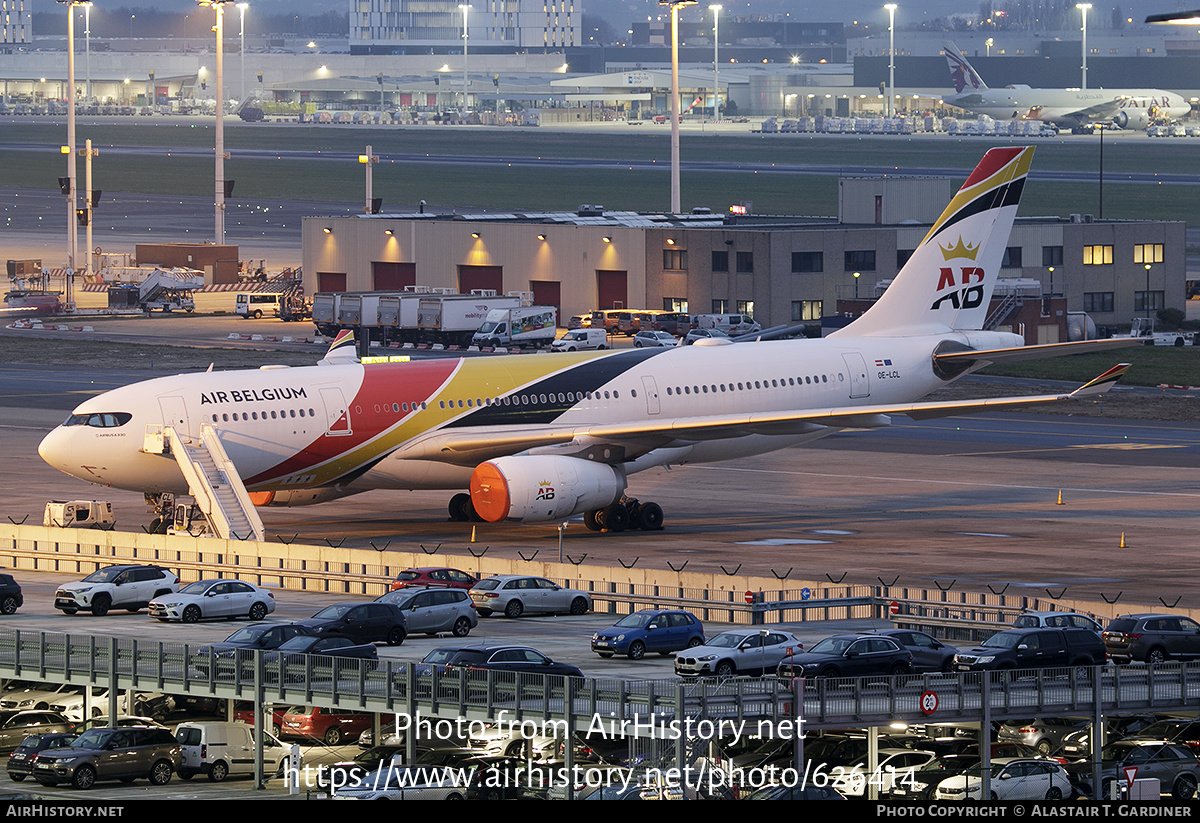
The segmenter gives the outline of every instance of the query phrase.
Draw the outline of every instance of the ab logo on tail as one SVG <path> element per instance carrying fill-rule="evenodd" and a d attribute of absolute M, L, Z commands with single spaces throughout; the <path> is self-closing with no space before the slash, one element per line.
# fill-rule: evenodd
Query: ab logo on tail
<path fill-rule="evenodd" d="M 930 310 L 938 310 L 944 302 L 949 301 L 953 309 L 966 309 L 977 308 L 982 304 L 984 297 L 983 283 L 985 276 L 984 268 L 976 266 L 960 266 L 956 274 L 954 267 L 941 267 L 939 279 L 936 289 L 939 295 L 931 305 Z M 980 247 L 964 245 L 961 234 L 956 245 L 948 247 L 938 246 L 946 261 L 961 259 L 974 260 Z"/>

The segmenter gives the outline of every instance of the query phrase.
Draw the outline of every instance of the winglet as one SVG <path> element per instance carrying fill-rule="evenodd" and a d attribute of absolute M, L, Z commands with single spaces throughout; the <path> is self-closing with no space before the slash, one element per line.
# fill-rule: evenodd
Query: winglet
<path fill-rule="evenodd" d="M 1075 398 L 1102 394 L 1108 391 L 1131 366 L 1131 364 L 1125 363 L 1113 367 L 1094 379 L 1072 392 L 1068 397 Z"/>
<path fill-rule="evenodd" d="M 320 364 L 352 363 L 357 361 L 357 352 L 354 332 L 350 330 L 341 330 L 330 346 Z"/>

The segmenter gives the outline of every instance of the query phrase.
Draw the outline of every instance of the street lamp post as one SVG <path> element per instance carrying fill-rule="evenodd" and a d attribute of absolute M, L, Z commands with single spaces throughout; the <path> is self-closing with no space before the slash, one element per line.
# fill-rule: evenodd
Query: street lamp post
<path fill-rule="evenodd" d="M 463 112 L 465 117 L 467 109 L 467 101 L 469 77 L 468 70 L 468 12 L 473 7 L 469 4 L 460 4 L 458 9 L 461 9 L 463 17 L 463 56 L 464 60 L 463 71 Z"/>
<path fill-rule="evenodd" d="M 1143 301 L 1147 320 L 1150 320 L 1151 297 L 1150 286 L 1151 264 L 1147 262 L 1144 266 L 1146 273 L 1146 288 Z"/>
<path fill-rule="evenodd" d="M 723 7 L 721 4 L 714 4 L 709 6 L 709 10 L 713 12 L 714 23 L 713 30 L 714 57 L 713 64 L 714 72 L 713 105 L 714 122 L 720 122 L 719 105 L 719 91 L 718 48 L 719 39 L 718 35 L 719 31 L 719 14 Z"/>
<path fill-rule="evenodd" d="M 1087 82 L 1087 12 L 1092 7 L 1092 3 L 1078 3 L 1075 7 L 1081 11 L 1082 25 L 1082 90 L 1086 91 L 1088 87 Z"/>
<path fill-rule="evenodd" d="M 74 19 L 74 0 L 57 0 L 68 8 L 67 126 L 67 143 L 62 148 L 62 153 L 66 155 L 67 163 L 66 211 L 68 232 L 65 295 L 67 311 L 72 312 L 74 308 L 73 299 L 73 278 L 78 252 L 78 220 L 76 212 L 77 188 L 75 86 Z"/>
<path fill-rule="evenodd" d="M 893 116 L 895 88 L 894 71 L 895 66 L 894 57 L 894 21 L 897 4 L 893 3 L 885 4 L 885 9 L 887 9 L 889 14 L 889 90 L 886 111 L 889 118 Z"/>
<path fill-rule="evenodd" d="M 215 148 L 214 244 L 223 245 L 225 241 L 225 193 L 224 162 L 226 158 L 223 134 L 223 111 L 224 103 L 223 80 L 223 19 L 224 5 L 233 0 L 199 0 L 200 5 L 212 8 L 215 12 L 216 54 L 215 101 L 216 105 Z"/>
<path fill-rule="evenodd" d="M 680 7 L 695 4 L 698 0 L 659 0 L 659 4 L 671 7 L 671 79 L 672 83 L 670 107 L 671 135 L 670 212 L 677 215 L 681 209 L 679 154 L 679 129 L 680 125 L 679 106 L 679 68 L 678 45 L 678 11 Z"/>
<path fill-rule="evenodd" d="M 246 97 L 245 66 L 245 18 L 249 3 L 242 2 L 236 4 L 240 14 L 240 63 L 241 83 L 240 102 L 244 107 Z"/>
<path fill-rule="evenodd" d="M 988 37 L 985 42 L 986 52 L 986 56 L 990 58 L 990 49 L 994 44 L 993 38 Z"/>
<path fill-rule="evenodd" d="M 86 79 L 85 94 L 86 100 L 90 103 L 92 96 L 92 92 L 90 72 L 90 11 L 92 6 L 92 2 L 82 2 L 85 13 L 85 71 Z"/>

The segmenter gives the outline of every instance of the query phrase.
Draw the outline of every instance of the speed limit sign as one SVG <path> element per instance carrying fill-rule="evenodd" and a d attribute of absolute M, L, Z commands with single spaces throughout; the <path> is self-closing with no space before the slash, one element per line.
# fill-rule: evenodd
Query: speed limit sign
<path fill-rule="evenodd" d="M 922 693 L 920 700 L 920 705 L 922 712 L 926 715 L 931 715 L 936 712 L 938 705 L 938 698 L 935 691 L 926 691 Z"/>

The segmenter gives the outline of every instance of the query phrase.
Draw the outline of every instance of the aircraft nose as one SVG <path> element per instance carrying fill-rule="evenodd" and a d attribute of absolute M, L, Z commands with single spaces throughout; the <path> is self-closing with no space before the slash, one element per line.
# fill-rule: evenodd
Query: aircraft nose
<path fill-rule="evenodd" d="M 70 452 L 68 443 L 70 439 L 69 435 L 62 427 L 58 427 L 46 435 L 38 446 L 38 454 L 44 461 L 53 467 L 62 471 L 66 471 L 65 464 L 66 459 Z"/>

